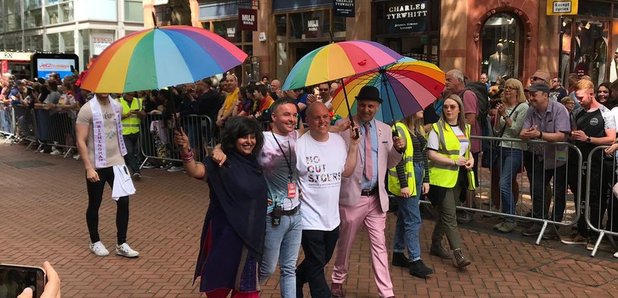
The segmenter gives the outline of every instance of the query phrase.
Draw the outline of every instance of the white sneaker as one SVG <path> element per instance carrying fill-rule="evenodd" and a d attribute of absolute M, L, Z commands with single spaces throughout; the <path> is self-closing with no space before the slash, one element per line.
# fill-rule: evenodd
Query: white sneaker
<path fill-rule="evenodd" d="M 50 155 L 60 155 L 62 154 L 59 150 L 55 149 L 53 149 L 50 153 Z"/>
<path fill-rule="evenodd" d="M 617 251 L 614 255 L 615 258 L 618 258 L 618 253 Z"/>
<path fill-rule="evenodd" d="M 177 166 L 173 166 L 166 170 L 169 172 L 177 172 L 182 171 L 185 169 L 182 167 Z"/>
<path fill-rule="evenodd" d="M 96 255 L 101 257 L 109 255 L 109 252 L 101 241 L 96 241 L 98 242 L 92 243 L 90 245 L 90 251 Z"/>
<path fill-rule="evenodd" d="M 124 243 L 116 246 L 116 254 L 120 256 L 123 256 L 129 258 L 135 258 L 139 256 L 139 253 L 131 248 L 126 242 Z"/>

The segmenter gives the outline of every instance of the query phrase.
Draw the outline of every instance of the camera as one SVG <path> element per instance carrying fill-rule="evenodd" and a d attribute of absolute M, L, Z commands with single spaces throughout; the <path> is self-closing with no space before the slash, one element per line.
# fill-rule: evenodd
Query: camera
<path fill-rule="evenodd" d="M 271 223 L 273 226 L 277 226 L 280 225 L 280 221 L 281 217 L 283 214 L 283 210 L 281 206 L 275 206 L 271 214 Z"/>
<path fill-rule="evenodd" d="M 502 100 L 498 98 L 496 99 L 490 99 L 489 103 L 490 109 L 496 109 L 498 105 L 499 104 L 503 101 Z"/>

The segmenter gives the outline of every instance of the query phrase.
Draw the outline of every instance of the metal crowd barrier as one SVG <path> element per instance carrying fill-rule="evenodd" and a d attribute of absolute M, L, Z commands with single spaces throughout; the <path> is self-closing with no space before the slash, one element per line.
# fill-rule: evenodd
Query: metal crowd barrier
<path fill-rule="evenodd" d="M 0 104 L 0 135 L 6 138 L 4 142 L 10 142 L 15 136 L 15 127 L 16 123 L 15 118 L 15 112 L 12 106 L 8 105 L 4 105 Z"/>
<path fill-rule="evenodd" d="M 612 188 L 618 181 L 616 170 L 617 161 L 615 153 L 612 157 L 607 157 L 603 151 L 609 146 L 598 146 L 592 150 L 587 158 L 587 165 L 592 165 L 586 167 L 586 183 L 585 210 L 585 221 L 589 229 L 599 234 L 597 238 L 591 254 L 594 257 L 605 235 L 618 236 L 618 198 L 612 193 Z M 610 237 L 611 244 L 615 247 L 614 239 Z M 594 177 L 598 179 L 592 179 L 593 171 L 597 173 Z M 591 197 L 591 193 L 598 194 L 596 197 Z"/>
<path fill-rule="evenodd" d="M 140 165 L 140 169 L 150 160 L 159 160 L 163 162 L 172 161 L 178 162 L 182 161 L 179 148 L 173 144 L 173 120 L 164 118 L 162 115 L 147 115 L 142 121 L 140 132 L 141 134 L 141 152 L 145 158 Z M 205 115 L 188 115 L 179 118 L 179 123 L 189 138 L 190 144 L 194 151 L 196 161 L 203 161 L 208 154 L 207 150 L 213 148 L 215 144 L 213 133 L 213 124 L 210 118 Z"/>
<path fill-rule="evenodd" d="M 30 149 L 32 145 L 36 143 L 37 139 L 35 135 L 34 117 L 34 110 L 28 106 L 24 105 L 13 106 L 16 122 L 16 127 L 15 132 L 16 138 L 16 142 L 28 142 L 28 145 L 26 149 Z"/>
<path fill-rule="evenodd" d="M 536 239 L 535 243 L 539 245 L 549 225 L 560 226 L 574 226 L 578 221 L 581 213 L 581 209 L 579 204 L 581 196 L 582 156 L 580 150 L 572 144 L 565 142 L 558 142 L 552 143 L 536 140 L 524 141 L 520 139 L 515 139 L 492 137 L 473 136 L 470 138 L 485 141 L 503 141 L 522 144 L 527 147 L 534 146 L 542 149 L 540 156 L 549 156 L 550 150 L 554 151 L 554 159 L 538 158 L 523 150 L 520 162 L 522 168 L 518 173 L 515 180 L 519 185 L 514 188 L 517 193 L 514 214 L 505 213 L 501 198 L 499 180 L 494 182 L 494 189 L 492 193 L 491 174 L 499 175 L 500 167 L 496 166 L 490 169 L 481 167 L 482 155 L 490 155 L 490 160 L 502 153 L 503 147 L 492 147 L 481 153 L 475 162 L 478 166 L 478 178 L 479 182 L 476 189 L 475 202 L 462 206 L 457 206 L 458 209 L 476 212 L 513 219 L 520 222 L 536 222 L 542 224 L 542 228 Z M 542 216 L 534 217 L 533 210 L 533 188 L 536 183 L 543 183 L 541 201 L 542 210 L 536 212 Z M 562 221 L 555 221 L 557 205 L 555 198 L 558 192 L 565 197 L 565 206 Z M 531 168 L 538 167 L 545 167 L 547 162 L 564 164 L 564 168 L 547 169 L 534 173 Z M 573 186 L 578 190 L 574 193 L 569 192 L 570 181 L 578 181 Z M 547 175 L 552 175 L 551 183 L 546 185 Z M 559 190 L 556 184 L 567 185 Z M 565 170 L 563 179 L 556 178 L 558 174 L 562 175 Z M 524 188 L 525 181 L 528 181 L 529 189 Z M 572 154 L 560 153 L 566 151 Z"/>
<path fill-rule="evenodd" d="M 45 146 L 52 146 L 57 149 L 62 148 L 66 149 L 62 156 L 66 158 L 69 154 L 77 152 L 75 141 L 76 140 L 75 131 L 75 123 L 77 111 L 72 110 L 63 110 L 43 109 L 37 108 L 34 112 L 34 118 L 33 126 L 36 138 L 39 144 L 37 151 L 41 150 Z"/>

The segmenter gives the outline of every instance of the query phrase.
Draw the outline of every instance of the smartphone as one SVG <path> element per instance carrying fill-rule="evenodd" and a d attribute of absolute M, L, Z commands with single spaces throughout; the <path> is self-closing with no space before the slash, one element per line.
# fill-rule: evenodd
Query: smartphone
<path fill-rule="evenodd" d="M 30 287 L 33 289 L 33 297 L 41 297 L 46 281 L 45 271 L 40 267 L 9 264 L 0 264 L 0 298 L 13 298 L 19 296 L 25 288 Z"/>

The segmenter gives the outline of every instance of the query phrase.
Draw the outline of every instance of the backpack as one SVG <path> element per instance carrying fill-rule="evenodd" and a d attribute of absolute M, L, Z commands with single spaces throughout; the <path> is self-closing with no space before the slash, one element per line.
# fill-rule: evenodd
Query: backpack
<path fill-rule="evenodd" d="M 489 99 L 487 87 L 484 83 L 480 82 L 471 82 L 467 84 L 467 85 L 465 90 L 469 90 L 473 92 L 477 99 L 477 105 L 478 109 L 477 118 L 478 124 L 481 128 L 480 130 L 481 136 L 493 136 L 493 130 L 491 126 L 491 122 L 488 115 L 489 109 Z M 491 149 L 492 142 L 488 140 L 481 140 L 481 152 L 489 152 Z M 491 167 L 490 154 L 483 154 L 481 161 L 481 166 L 487 168 Z M 463 92 L 462 94 L 462 100 L 463 98 Z"/>

